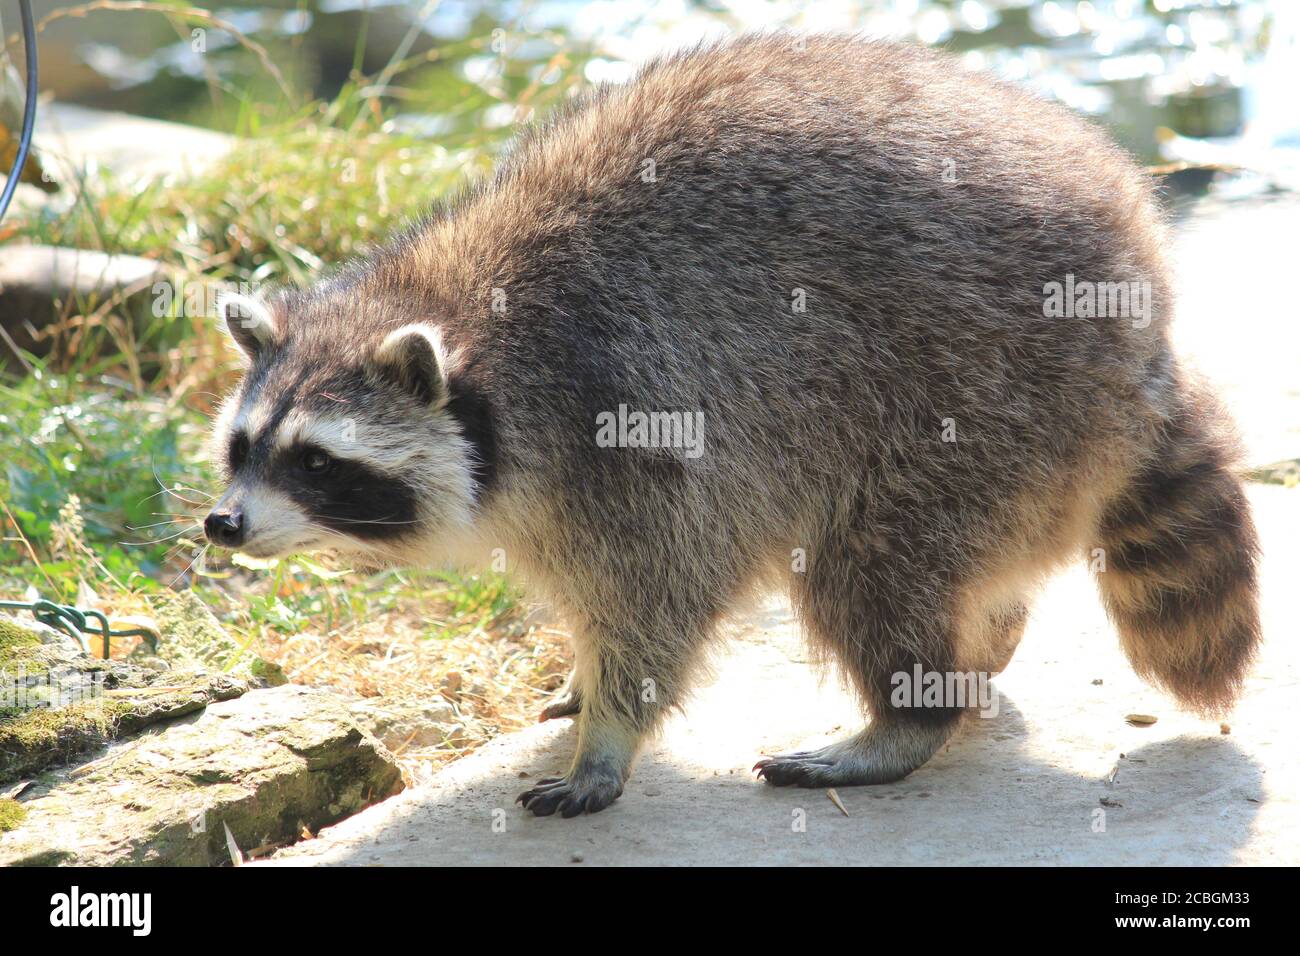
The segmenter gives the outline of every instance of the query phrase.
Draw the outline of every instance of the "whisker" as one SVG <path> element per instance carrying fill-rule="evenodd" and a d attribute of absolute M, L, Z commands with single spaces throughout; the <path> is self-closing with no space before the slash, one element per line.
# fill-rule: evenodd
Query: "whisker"
<path fill-rule="evenodd" d="M 193 507 L 206 507 L 210 502 L 214 500 L 215 496 L 203 492 L 196 489 L 188 489 L 197 494 L 203 495 L 206 500 L 198 501 L 188 498 L 170 489 L 165 489 L 166 493 L 184 503 Z"/>
<path fill-rule="evenodd" d="M 158 474 L 156 468 L 151 465 L 151 470 L 156 482 L 161 490 L 145 499 L 146 502 L 162 494 L 168 494 L 193 506 L 202 506 L 204 502 L 191 501 L 178 493 L 176 489 L 188 491 L 201 496 L 208 501 L 213 500 L 215 496 L 192 487 L 188 487 L 182 483 L 174 483 L 174 488 L 168 487 Z"/>
<path fill-rule="evenodd" d="M 168 563 L 182 553 L 189 543 L 181 541 L 167 550 L 162 559 L 163 564 Z"/>
<path fill-rule="evenodd" d="M 169 589 L 173 587 L 183 576 L 191 571 L 194 567 L 205 555 L 209 548 L 209 545 L 204 545 L 186 567 L 168 585 Z"/>
<path fill-rule="evenodd" d="M 184 516 L 172 516 L 166 520 L 139 526 L 126 525 L 128 530 L 137 531 L 168 525 L 174 525 L 180 523 L 191 523 L 199 524 L 197 516 L 186 517 Z M 152 513 L 155 515 L 159 515 L 163 513 Z"/>
<path fill-rule="evenodd" d="M 193 527 L 187 526 L 173 534 L 159 537 L 153 539 L 142 541 L 119 541 L 115 543 L 125 546 L 150 546 L 158 544 L 181 537 L 193 530 Z"/>

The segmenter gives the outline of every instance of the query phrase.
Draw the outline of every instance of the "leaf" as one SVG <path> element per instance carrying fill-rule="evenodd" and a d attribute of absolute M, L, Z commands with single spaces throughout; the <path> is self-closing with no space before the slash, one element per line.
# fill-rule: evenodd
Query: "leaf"
<path fill-rule="evenodd" d="M 223 826 L 225 833 L 226 845 L 231 858 L 232 865 L 236 867 L 242 866 L 244 862 L 244 857 L 238 846 L 228 825 L 223 820 Z"/>
<path fill-rule="evenodd" d="M 237 552 L 230 555 L 230 560 L 232 564 L 252 570 L 268 570 L 278 567 L 279 563 L 279 559 L 259 559 Z"/>
<path fill-rule="evenodd" d="M 336 571 L 329 569 L 307 557 L 300 555 L 294 557 L 293 561 L 301 566 L 315 577 L 321 580 L 336 580 L 346 577 L 351 572 L 347 570 Z"/>

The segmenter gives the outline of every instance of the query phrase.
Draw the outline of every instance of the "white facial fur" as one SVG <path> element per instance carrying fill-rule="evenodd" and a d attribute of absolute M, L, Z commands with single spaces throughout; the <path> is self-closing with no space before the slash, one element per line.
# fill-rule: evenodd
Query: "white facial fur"
<path fill-rule="evenodd" d="M 247 538 L 238 550 L 252 557 L 261 558 L 272 558 L 304 550 L 310 545 L 327 547 L 321 540 L 327 536 L 311 521 L 309 516 L 288 496 L 261 483 L 246 485 L 238 482 L 230 487 L 217 505 L 217 509 L 233 503 L 243 512 Z"/>
<path fill-rule="evenodd" d="M 408 536 L 382 540 L 361 540 L 336 529 L 320 526 L 290 495 L 265 483 L 236 480 L 216 507 L 234 504 L 244 511 L 247 538 L 237 550 L 261 559 L 322 550 L 335 550 L 364 565 L 394 564 L 406 566 L 444 565 L 451 550 L 460 550 L 467 535 L 472 537 L 476 517 L 468 448 L 449 419 L 437 414 L 421 430 L 337 414 L 322 414 L 294 408 L 275 429 L 274 444 L 279 449 L 305 444 L 318 446 L 335 458 L 360 461 L 372 470 L 399 478 L 419 488 L 418 521 Z M 236 431 L 260 437 L 271 411 L 255 392 L 237 407 L 230 401 L 220 411 L 214 430 L 213 455 L 221 456 Z"/>

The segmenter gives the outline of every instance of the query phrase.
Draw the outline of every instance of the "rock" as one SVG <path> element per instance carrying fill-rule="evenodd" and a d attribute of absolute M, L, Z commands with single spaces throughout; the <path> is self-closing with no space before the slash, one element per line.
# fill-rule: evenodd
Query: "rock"
<path fill-rule="evenodd" d="M 353 717 L 391 750 L 399 753 L 404 750 L 446 746 L 462 727 L 455 706 L 440 698 L 428 700 L 404 702 L 366 699 L 352 703 L 349 708 Z"/>
<path fill-rule="evenodd" d="M 259 849 L 296 840 L 305 828 L 311 833 L 402 790 L 401 774 L 390 753 L 352 721 L 345 703 L 327 692 L 292 686 L 252 691 L 239 698 L 210 705 L 203 712 L 134 739 L 114 742 L 100 759 L 80 767 L 47 773 L 16 795 L 26 818 L 0 837 L 0 865 L 78 864 L 222 865 L 230 862 L 226 831 L 245 855 L 258 855 Z"/>
<path fill-rule="evenodd" d="M 248 680 L 233 675 L 211 675 L 196 667 L 159 671 L 124 661 L 104 660 L 85 655 L 75 641 L 55 629 L 33 622 L 0 616 L 0 784 L 27 777 L 94 751 L 115 739 L 134 733 L 152 724 L 193 713 L 210 703 L 240 696 L 249 688 Z"/>
<path fill-rule="evenodd" d="M 165 269 L 159 262 L 128 255 L 112 255 L 100 252 L 65 247 L 38 245 L 9 245 L 0 252 L 0 287 L 6 296 L 23 290 L 53 298 L 107 296 L 118 289 L 142 285 L 147 292 L 152 279 L 165 277 Z"/>
<path fill-rule="evenodd" d="M 278 686 L 288 682 L 280 666 L 261 658 L 228 635 L 205 604 L 192 590 L 163 592 L 148 598 L 161 639 L 157 656 L 173 666 L 188 665 L 241 678 L 258 687 Z M 151 660 L 142 655 L 143 661 Z"/>
<path fill-rule="evenodd" d="M 89 169 L 105 170 L 121 182 L 140 182 L 161 178 L 165 180 L 202 172 L 224 157 L 238 141 L 235 137 L 202 128 L 66 103 L 53 102 L 40 105 L 37 116 L 34 143 L 50 172 L 48 178 L 58 183 L 73 183 Z"/>
<path fill-rule="evenodd" d="M 153 285 L 169 277 L 167 271 L 159 262 L 129 255 L 109 255 L 101 252 L 42 245 L 9 245 L 0 250 L 0 322 L 19 348 L 41 356 L 49 351 L 49 341 L 40 335 L 42 328 L 63 311 L 63 304 L 70 302 L 91 307 L 120 293 L 126 296 L 125 309 L 132 314 L 148 316 L 153 298 Z"/>

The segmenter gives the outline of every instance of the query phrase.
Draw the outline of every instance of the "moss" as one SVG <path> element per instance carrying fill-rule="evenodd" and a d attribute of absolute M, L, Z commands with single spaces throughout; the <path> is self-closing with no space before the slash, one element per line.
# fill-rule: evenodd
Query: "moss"
<path fill-rule="evenodd" d="M 14 694 L 15 704 L 0 708 L 0 720 L 23 717 L 37 710 L 54 706 L 54 692 L 48 684 L 32 683 L 21 687 L 14 685 L 7 689 Z M 26 671 L 30 676 L 31 670 Z M 21 693 L 21 699 L 17 698 Z"/>
<path fill-rule="evenodd" d="M 27 809 L 13 799 L 7 798 L 0 798 L 0 833 L 15 829 L 26 819 Z"/>
<path fill-rule="evenodd" d="M 288 683 L 288 679 L 280 665 L 258 657 L 252 660 L 249 667 L 249 672 L 253 677 L 265 682 L 268 687 L 276 687 Z"/>
<path fill-rule="evenodd" d="M 50 666 L 46 659 L 38 653 L 28 656 L 20 653 L 11 658 L 6 664 L 14 669 L 7 675 L 15 679 L 20 675 L 27 678 L 48 679 L 50 671 Z"/>
<path fill-rule="evenodd" d="M 278 665 L 261 658 L 226 632 L 197 594 L 191 591 L 161 593 L 150 597 L 149 602 L 161 636 L 158 655 L 170 663 L 195 665 L 237 677 L 251 678 L 273 688 L 289 682 Z"/>
<path fill-rule="evenodd" d="M 6 618 L 0 618 L 0 665 L 17 656 L 21 649 L 41 645 L 40 635 Z"/>
<path fill-rule="evenodd" d="M 22 716 L 0 723 L 0 783 L 26 776 L 101 746 L 114 736 L 112 713 L 101 702 L 92 700 L 57 709 L 29 710 Z"/>
<path fill-rule="evenodd" d="M 102 735 L 108 732 L 111 723 L 110 712 L 101 702 L 92 700 L 57 709 L 29 709 L 25 715 L 0 729 L 0 749 L 12 744 L 22 747 L 47 747 L 57 745 L 59 735 L 71 732 L 86 731 Z"/>

